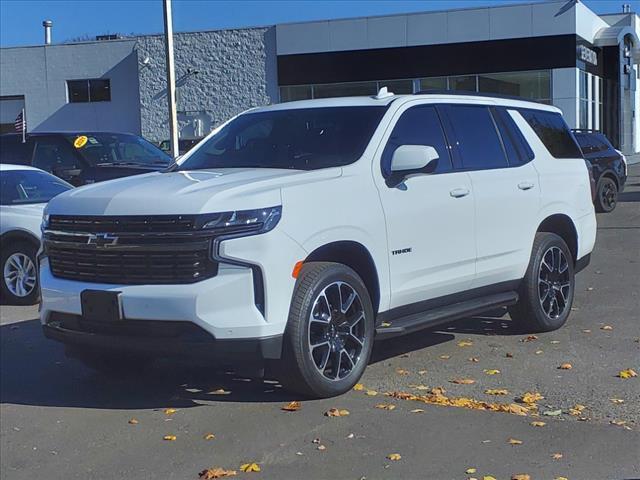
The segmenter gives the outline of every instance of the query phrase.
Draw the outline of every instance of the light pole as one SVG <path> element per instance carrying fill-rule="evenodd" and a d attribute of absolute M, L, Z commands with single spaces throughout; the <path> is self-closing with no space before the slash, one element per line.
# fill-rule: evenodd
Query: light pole
<path fill-rule="evenodd" d="M 170 140 L 170 149 L 172 158 L 176 158 L 179 154 L 176 103 L 175 76 L 173 41 L 172 10 L 171 5 L 171 0 L 163 0 L 164 14 L 165 47 L 166 59 L 167 93 L 169 116 Z"/>

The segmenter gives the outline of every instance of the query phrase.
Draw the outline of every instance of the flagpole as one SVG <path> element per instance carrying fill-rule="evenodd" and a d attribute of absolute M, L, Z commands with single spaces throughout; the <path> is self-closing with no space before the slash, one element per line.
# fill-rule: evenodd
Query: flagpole
<path fill-rule="evenodd" d="M 23 144 L 26 143 L 26 124 L 27 126 L 26 119 L 26 115 L 25 108 L 23 108 L 22 111 L 22 142 Z"/>

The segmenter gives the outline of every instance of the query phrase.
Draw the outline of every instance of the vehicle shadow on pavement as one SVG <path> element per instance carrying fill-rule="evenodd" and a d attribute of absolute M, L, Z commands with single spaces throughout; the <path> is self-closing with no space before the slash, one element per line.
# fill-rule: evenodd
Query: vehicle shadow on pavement
<path fill-rule="evenodd" d="M 116 409 L 149 409 L 169 407 L 183 408 L 199 406 L 206 402 L 284 402 L 301 399 L 299 395 L 287 392 L 275 380 L 245 378 L 215 366 L 176 361 L 161 360 L 148 369 L 119 377 L 98 373 L 65 356 L 63 346 L 44 337 L 38 319 L 0 326 L 0 404 Z M 437 330 L 428 330 L 375 343 L 371 363 L 375 363 L 418 350 L 454 340 L 455 333 L 511 335 L 512 328 L 508 319 L 487 317 L 476 317 L 462 320 Z M 496 312 L 501 316 L 505 312 Z"/>

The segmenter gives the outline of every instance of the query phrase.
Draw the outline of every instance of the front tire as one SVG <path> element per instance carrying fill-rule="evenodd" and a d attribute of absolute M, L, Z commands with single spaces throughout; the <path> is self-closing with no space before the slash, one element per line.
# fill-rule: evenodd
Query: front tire
<path fill-rule="evenodd" d="M 4 302 L 14 305 L 32 305 L 37 303 L 39 292 L 36 257 L 37 251 L 36 247 L 26 242 L 18 242 L 4 246 L 1 255 L 1 265 L 2 281 L 0 285 L 0 289 L 2 296 Z"/>
<path fill-rule="evenodd" d="M 283 350 L 283 357 L 278 368 L 280 380 L 285 388 L 306 396 L 319 397 L 331 397 L 347 392 L 357 383 L 368 364 L 372 349 L 374 336 L 374 313 L 369 293 L 364 283 L 355 271 L 342 264 L 325 262 L 313 262 L 305 265 L 301 271 L 296 284 L 290 309 Z"/>
<path fill-rule="evenodd" d="M 509 307 L 509 312 L 512 319 L 525 329 L 532 332 L 542 332 L 555 330 L 561 327 L 566 321 L 570 312 L 575 290 L 574 263 L 572 256 L 564 240 L 555 233 L 536 233 L 529 265 L 519 290 L 519 300 L 517 304 Z"/>
<path fill-rule="evenodd" d="M 598 182 L 597 193 L 595 203 L 596 211 L 602 213 L 608 213 L 614 210 L 617 204 L 618 194 L 618 188 L 616 182 L 612 179 L 608 177 L 604 177 Z"/>

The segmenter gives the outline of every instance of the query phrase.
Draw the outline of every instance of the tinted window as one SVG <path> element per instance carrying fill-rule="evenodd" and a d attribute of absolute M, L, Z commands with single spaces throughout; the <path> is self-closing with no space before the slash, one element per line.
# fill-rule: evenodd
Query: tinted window
<path fill-rule="evenodd" d="M 71 103 L 78 103 L 111 101 L 110 86 L 110 79 L 84 79 L 82 80 L 67 80 L 68 94 L 68 101 Z"/>
<path fill-rule="evenodd" d="M 33 166 L 54 174 L 59 169 L 73 169 L 82 168 L 79 160 L 74 153 L 71 146 L 62 138 L 52 137 L 39 137 L 37 138 L 33 161 Z"/>
<path fill-rule="evenodd" d="M 345 165 L 355 162 L 362 154 L 387 107 L 337 107 L 279 110 L 243 114 L 230 122 L 207 141 L 200 144 L 177 169 L 184 170 L 216 168 L 275 168 L 309 170 Z"/>
<path fill-rule="evenodd" d="M 142 138 L 135 135 L 102 133 L 68 135 L 65 139 L 68 145 L 73 147 L 77 153 L 91 165 L 133 164 L 154 165 L 169 165 L 170 157 L 154 145 Z"/>
<path fill-rule="evenodd" d="M 455 139 L 458 154 L 463 168 L 476 170 L 483 169 L 508 167 L 508 163 L 495 125 L 488 107 L 480 106 L 450 105 L 445 107 Z"/>
<path fill-rule="evenodd" d="M 391 174 L 391 160 L 394 152 L 400 145 L 421 145 L 434 147 L 439 156 L 438 164 L 435 173 L 451 171 L 451 163 L 441 123 L 435 107 L 431 106 L 417 106 L 404 111 L 394 128 L 382 155 L 382 170 L 384 177 Z"/>
<path fill-rule="evenodd" d="M 507 110 L 503 108 L 493 108 L 492 111 L 508 157 L 509 165 L 514 166 L 525 164 L 534 158 L 533 152 L 523 135 L 515 123 L 513 119 Z"/>
<path fill-rule="evenodd" d="M 5 205 L 10 205 L 34 203 L 45 203 L 55 196 L 71 188 L 69 184 L 49 174 L 42 172 L 30 170 L 12 170 L 0 172 L 0 204 Z"/>
<path fill-rule="evenodd" d="M 573 135 L 561 115 L 558 113 L 536 110 L 523 109 L 519 111 L 535 132 L 548 150 L 556 158 L 582 158 L 582 153 Z"/>
<path fill-rule="evenodd" d="M 21 136 L 13 136 L 0 137 L 0 163 L 17 164 L 29 164 L 31 159 L 31 143 L 22 143 Z"/>

